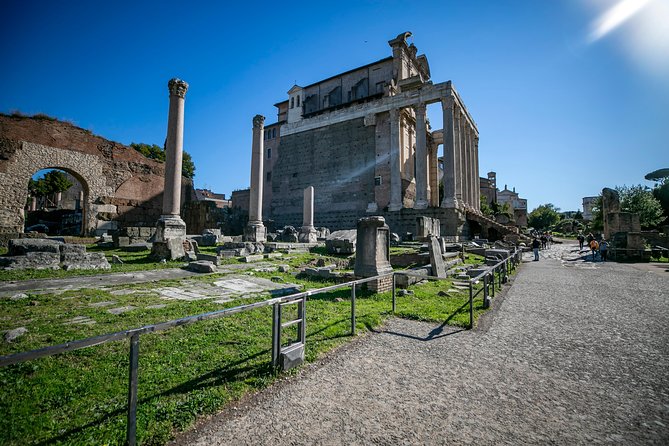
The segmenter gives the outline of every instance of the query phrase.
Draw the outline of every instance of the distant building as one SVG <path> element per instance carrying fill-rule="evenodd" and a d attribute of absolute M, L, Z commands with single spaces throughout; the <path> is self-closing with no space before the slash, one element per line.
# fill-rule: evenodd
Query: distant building
<path fill-rule="evenodd" d="M 525 227 L 528 225 L 527 221 L 528 217 L 527 208 L 527 200 L 520 198 L 514 187 L 513 190 L 509 190 L 506 184 L 504 190 L 497 192 L 497 202 L 501 205 L 508 203 L 514 215 L 515 222 L 516 226 Z"/>
<path fill-rule="evenodd" d="M 223 208 L 231 206 L 231 200 L 227 200 L 225 197 L 225 194 L 221 194 L 215 193 L 210 190 L 206 189 L 195 189 L 195 197 L 196 201 L 211 201 L 215 203 L 217 208 Z"/>
<path fill-rule="evenodd" d="M 594 196 L 588 197 L 583 197 L 582 201 L 583 213 L 583 219 L 587 221 L 592 221 L 593 217 L 593 208 L 598 197 Z"/>
<path fill-rule="evenodd" d="M 480 185 L 480 195 L 485 197 L 488 205 L 490 205 L 494 202 L 497 202 L 497 195 L 496 176 L 496 172 L 488 172 L 487 178 L 479 177 Z"/>
<path fill-rule="evenodd" d="M 245 188 L 247 189 L 236 190 L 232 192 L 231 197 L 231 202 L 232 208 L 240 209 L 248 212 L 249 210 L 250 188 Z"/>

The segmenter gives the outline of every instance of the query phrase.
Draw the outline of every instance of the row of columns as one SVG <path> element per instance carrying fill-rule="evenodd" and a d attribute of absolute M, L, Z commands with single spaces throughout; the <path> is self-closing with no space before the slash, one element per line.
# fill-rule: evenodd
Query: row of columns
<path fill-rule="evenodd" d="M 444 138 L 444 174 L 443 178 L 444 198 L 441 207 L 480 209 L 480 189 L 478 171 L 478 135 L 463 109 L 457 104 L 454 97 L 450 96 L 442 99 Z M 428 179 L 434 169 L 430 164 L 427 142 L 426 103 L 421 103 L 413 107 L 416 120 L 416 167 L 415 172 L 416 192 L 415 209 L 426 209 L 431 202 L 438 201 L 432 196 L 428 196 Z M 400 109 L 390 109 L 390 171 L 391 178 L 389 211 L 397 211 L 403 207 L 401 178 L 400 135 Z M 429 191 L 434 195 L 434 191 Z"/>
<path fill-rule="evenodd" d="M 443 120 L 444 128 L 444 199 L 442 203 L 442 207 L 468 208 L 476 210 L 480 210 L 480 193 L 478 151 L 478 134 L 465 112 L 456 102 L 454 97 L 450 96 L 442 99 Z"/>

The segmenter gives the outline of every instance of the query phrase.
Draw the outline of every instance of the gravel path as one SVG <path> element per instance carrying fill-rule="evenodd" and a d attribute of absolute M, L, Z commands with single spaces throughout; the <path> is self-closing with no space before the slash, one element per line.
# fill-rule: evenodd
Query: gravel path
<path fill-rule="evenodd" d="M 203 445 L 317 444 L 338 445 L 365 444 L 397 445 L 406 444 L 669 444 L 669 275 L 641 272 L 630 265 L 583 261 L 571 245 L 556 245 L 550 250 L 542 251 L 542 261 L 525 263 L 503 301 L 481 330 L 463 331 L 412 321 L 393 319 L 380 331 L 354 342 L 321 363 L 307 367 L 300 374 L 201 424 L 176 440 L 176 444 Z"/>

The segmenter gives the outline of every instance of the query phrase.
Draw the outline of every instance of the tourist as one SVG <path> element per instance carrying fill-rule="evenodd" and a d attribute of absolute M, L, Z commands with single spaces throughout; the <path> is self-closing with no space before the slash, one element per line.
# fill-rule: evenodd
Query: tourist
<path fill-rule="evenodd" d="M 600 256 L 602 261 L 606 261 L 607 259 L 608 247 L 608 243 L 605 239 L 601 239 L 603 240 L 599 243 L 599 248 Z"/>
<path fill-rule="evenodd" d="M 587 241 L 588 246 L 590 246 L 591 241 L 594 240 L 594 237 L 592 233 L 589 233 L 586 238 L 586 243 Z"/>
<path fill-rule="evenodd" d="M 585 238 L 583 234 L 581 233 L 579 233 L 577 237 L 577 239 L 579 243 L 579 250 L 582 251 L 584 246 Z"/>
<path fill-rule="evenodd" d="M 547 241 L 547 237 L 545 233 L 544 232 L 541 236 L 540 240 L 541 244 L 541 250 L 546 249 Z"/>
<path fill-rule="evenodd" d="M 596 254 L 599 248 L 599 245 L 597 241 L 593 238 L 589 243 L 589 246 L 592 252 L 592 258 L 593 262 L 594 262 L 596 258 Z"/>
<path fill-rule="evenodd" d="M 541 242 L 535 237 L 532 243 L 532 247 L 534 254 L 534 261 L 539 261 L 539 249 L 541 245 Z"/>

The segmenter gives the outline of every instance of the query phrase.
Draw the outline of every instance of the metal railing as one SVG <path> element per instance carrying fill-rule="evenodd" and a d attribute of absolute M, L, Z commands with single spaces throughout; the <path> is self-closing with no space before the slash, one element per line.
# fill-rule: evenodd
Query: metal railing
<path fill-rule="evenodd" d="M 304 347 L 306 340 L 306 307 L 307 297 L 351 287 L 351 336 L 356 334 L 356 287 L 363 284 L 392 276 L 392 314 L 396 312 L 396 275 L 414 276 L 424 280 L 452 280 L 449 278 L 416 274 L 409 271 L 396 271 L 385 274 L 343 283 L 221 310 L 201 314 L 127 330 L 121 331 L 0 357 L 0 367 L 3 367 L 36 359 L 130 338 L 128 401 L 126 441 L 128 445 L 134 446 L 136 442 L 136 421 L 138 372 L 140 336 L 146 334 L 162 331 L 203 321 L 226 317 L 239 313 L 269 306 L 273 306 L 272 327 L 272 364 L 278 368 L 282 352 L 300 345 Z M 469 287 L 469 329 L 473 328 L 473 300 L 482 292 L 485 306 L 489 305 L 489 297 L 495 295 L 495 281 L 497 276 L 499 288 L 510 270 L 516 267 L 521 261 L 522 251 L 516 250 L 513 254 L 477 275 L 468 279 Z M 294 343 L 284 348 L 281 342 L 282 329 L 297 325 L 297 338 Z M 297 318 L 287 322 L 282 322 L 282 307 L 291 304 L 298 304 Z M 475 286 L 483 279 L 483 287 L 475 291 Z"/>

